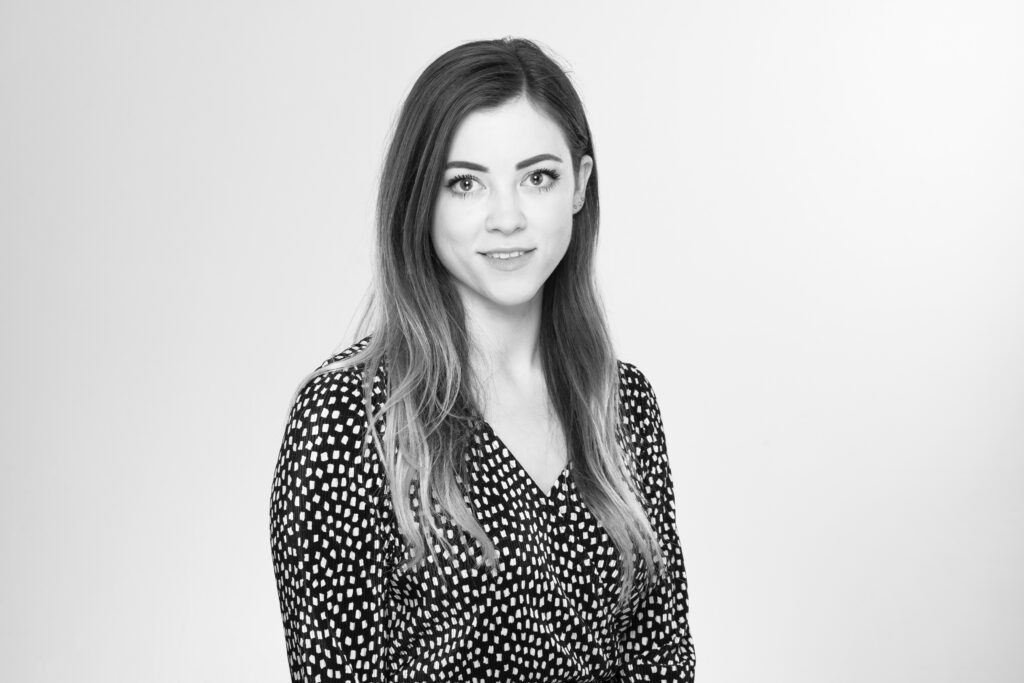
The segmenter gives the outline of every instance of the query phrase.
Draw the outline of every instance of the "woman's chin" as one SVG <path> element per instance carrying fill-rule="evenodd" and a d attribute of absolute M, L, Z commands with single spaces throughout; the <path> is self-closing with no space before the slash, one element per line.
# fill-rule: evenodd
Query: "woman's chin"
<path fill-rule="evenodd" d="M 480 295 L 481 303 L 488 308 L 512 311 L 529 309 L 532 305 L 539 305 L 540 301 L 541 289 L 506 289 L 501 291 L 490 291 Z"/>

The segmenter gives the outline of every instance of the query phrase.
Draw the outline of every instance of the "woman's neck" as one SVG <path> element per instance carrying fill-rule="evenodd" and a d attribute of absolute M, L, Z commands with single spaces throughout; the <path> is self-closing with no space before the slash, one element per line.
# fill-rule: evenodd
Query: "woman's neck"
<path fill-rule="evenodd" d="M 533 381 L 542 371 L 540 347 L 541 292 L 535 298 L 522 306 L 514 308 L 490 306 L 477 302 L 465 304 L 467 329 L 471 343 L 470 361 L 474 376 L 485 384 L 497 383 L 518 385 Z"/>

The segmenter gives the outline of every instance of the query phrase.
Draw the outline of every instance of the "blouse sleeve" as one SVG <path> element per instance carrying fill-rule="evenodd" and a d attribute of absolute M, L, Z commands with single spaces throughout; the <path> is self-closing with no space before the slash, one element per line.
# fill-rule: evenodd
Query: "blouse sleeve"
<path fill-rule="evenodd" d="M 362 445 L 368 422 L 361 404 L 358 380 L 346 381 L 344 374 L 333 373 L 313 378 L 301 390 L 291 411 L 278 456 L 271 493 L 270 520 L 271 550 L 286 643 L 289 668 L 292 682 L 347 681 L 383 681 L 385 666 L 390 547 L 385 504 L 389 501 L 379 459 L 363 453 Z"/>
<path fill-rule="evenodd" d="M 622 641 L 623 655 L 622 680 L 632 682 L 665 681 L 690 683 L 694 681 L 696 657 L 688 621 L 688 589 L 683 556 L 676 524 L 674 491 L 660 409 L 655 395 L 648 380 L 637 370 L 638 396 L 639 471 L 643 474 L 643 485 L 650 502 L 651 523 L 658 536 L 666 562 L 667 574 L 641 600 Z"/>

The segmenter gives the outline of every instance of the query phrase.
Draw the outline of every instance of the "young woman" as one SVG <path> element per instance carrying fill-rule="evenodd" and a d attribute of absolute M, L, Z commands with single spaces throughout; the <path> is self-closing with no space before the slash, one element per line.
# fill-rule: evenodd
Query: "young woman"
<path fill-rule="evenodd" d="M 383 169 L 377 208 L 377 281 L 356 343 L 327 359 L 299 385 L 284 435 L 273 481 L 270 533 L 291 674 L 294 681 L 654 681 L 693 681 L 696 660 L 688 623 L 687 581 L 675 520 L 673 487 L 659 407 L 649 382 L 636 366 L 615 358 L 593 273 L 599 221 L 598 186 L 593 144 L 581 101 L 562 69 L 531 41 L 508 38 L 464 44 L 437 58 L 416 81 L 401 111 Z"/>

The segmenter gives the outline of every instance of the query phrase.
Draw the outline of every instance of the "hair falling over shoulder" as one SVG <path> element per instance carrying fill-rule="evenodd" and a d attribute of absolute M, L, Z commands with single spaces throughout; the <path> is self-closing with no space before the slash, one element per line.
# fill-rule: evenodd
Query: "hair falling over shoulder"
<path fill-rule="evenodd" d="M 505 38 L 465 43 L 441 55 L 428 66 L 411 88 L 396 122 L 384 162 L 376 208 L 375 280 L 358 326 L 357 338 L 368 337 L 368 343 L 356 354 L 318 369 L 305 379 L 345 367 L 363 365 L 365 409 L 372 427 L 364 447 L 377 449 L 383 461 L 398 526 L 411 551 L 410 566 L 417 566 L 429 553 L 437 560 L 435 545 L 451 549 L 432 512 L 439 508 L 480 543 L 483 564 L 493 569 L 499 561 L 495 548 L 466 502 L 460 487 L 469 477 L 464 453 L 480 418 L 473 377 L 468 376 L 470 346 L 462 303 L 433 250 L 430 239 L 431 218 L 451 139 L 459 123 L 473 110 L 495 107 L 524 95 L 560 125 L 572 154 L 573 170 L 585 154 L 595 157 L 590 130 L 580 98 L 564 70 L 536 44 L 525 39 Z M 595 160 L 583 208 L 574 215 L 571 241 L 566 254 L 544 285 L 540 346 L 549 395 L 564 429 L 575 485 L 583 500 L 619 550 L 622 579 L 619 606 L 627 603 L 635 580 L 635 560 L 642 557 L 649 581 L 665 569 L 656 534 L 646 516 L 622 445 L 634 439 L 620 413 L 617 363 L 594 273 L 599 221 L 598 180 Z M 386 370 L 386 400 L 375 414 L 371 400 L 374 377 L 380 369 Z"/>

